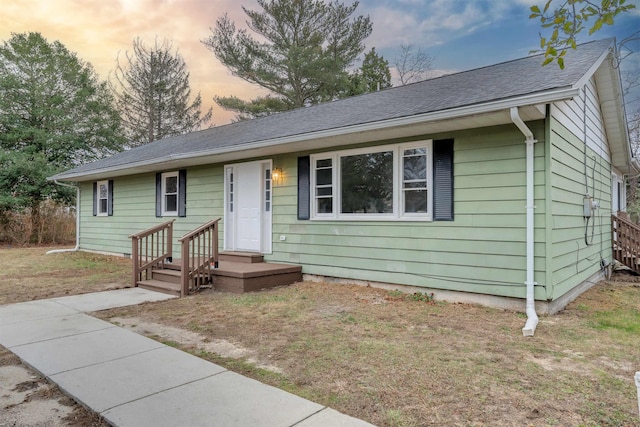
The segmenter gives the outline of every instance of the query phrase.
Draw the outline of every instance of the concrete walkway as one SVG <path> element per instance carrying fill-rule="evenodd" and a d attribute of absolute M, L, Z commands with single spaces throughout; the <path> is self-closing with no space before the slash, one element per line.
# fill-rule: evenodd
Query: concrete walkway
<path fill-rule="evenodd" d="M 137 288 L 132 288 L 0 306 L 0 343 L 75 399 L 98 413 L 115 426 L 288 426 L 311 427 L 329 426 L 362 427 L 372 425 L 323 406 L 227 370 L 219 366 L 96 318 L 84 313 L 117 307 L 167 299 L 173 297 Z"/>

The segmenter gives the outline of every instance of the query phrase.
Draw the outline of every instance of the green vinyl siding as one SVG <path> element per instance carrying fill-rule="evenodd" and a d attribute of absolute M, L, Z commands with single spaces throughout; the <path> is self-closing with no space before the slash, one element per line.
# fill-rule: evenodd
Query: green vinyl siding
<path fill-rule="evenodd" d="M 558 298 L 599 271 L 601 259 L 608 263 L 612 260 L 611 244 L 611 164 L 589 147 L 553 117 L 550 120 L 550 179 L 551 215 L 552 219 L 549 263 L 553 279 L 548 298 L 553 300 Z M 594 211 L 594 215 L 587 225 L 583 215 L 583 198 L 587 192 L 597 201 L 600 207 Z M 586 179 L 588 188 L 585 187 L 585 149 L 587 158 Z M 585 242 L 585 230 L 589 243 Z"/>
<path fill-rule="evenodd" d="M 305 273 L 354 279 L 517 297 L 524 297 L 526 272 L 525 237 L 525 151 L 524 136 L 512 125 L 438 135 L 426 135 L 425 139 L 454 138 L 454 220 L 441 222 L 297 220 L 297 211 L 297 156 L 282 156 L 274 159 L 274 167 L 281 167 L 285 172 L 285 181 L 274 188 L 273 253 L 266 258 L 271 261 L 302 264 Z M 536 203 L 535 222 L 536 256 L 535 260 L 536 280 L 541 284 L 545 282 L 545 147 L 543 141 L 535 146 L 535 191 Z M 531 123 L 535 132 L 544 140 L 544 122 Z M 536 290 L 536 297 L 544 298 L 543 288 Z"/>
<path fill-rule="evenodd" d="M 273 156 L 273 167 L 283 170 L 283 179 L 272 187 L 272 253 L 264 255 L 267 261 L 301 264 L 307 274 L 524 298 L 526 271 L 526 237 L 525 222 L 526 186 L 524 137 L 513 124 L 437 135 L 425 135 L 422 139 L 454 139 L 454 221 L 385 221 L 297 220 L 297 157 L 319 151 Z M 594 195 L 602 207 L 597 211 L 595 241 L 588 247 L 584 242 L 584 221 L 582 217 L 584 186 L 584 145 L 558 121 L 528 123 L 538 141 L 535 145 L 534 172 L 534 232 L 536 300 L 556 299 L 597 271 L 600 257 L 610 260 L 610 164 L 589 149 L 587 153 L 590 187 L 592 173 L 596 180 Z M 179 253 L 178 238 L 207 221 L 224 216 L 224 183 L 223 164 L 187 168 L 187 217 L 155 218 L 155 173 L 114 178 L 113 216 L 92 217 L 92 182 L 81 183 L 81 248 L 116 253 L 131 253 L 128 235 L 175 218 L 174 254 Z M 408 142 L 399 140 L 377 142 L 381 145 Z M 221 220 L 219 237 L 221 249 L 224 224 Z M 591 168 L 595 157 L 596 169 Z"/>
<path fill-rule="evenodd" d="M 215 165 L 189 168 L 187 172 L 187 216 L 183 218 L 177 216 L 157 218 L 155 214 L 156 186 L 154 173 L 114 178 L 114 189 L 113 216 L 92 217 L 92 182 L 81 183 L 81 220 L 80 226 L 81 234 L 80 245 L 81 249 L 124 254 L 131 254 L 131 241 L 127 236 L 175 218 L 174 229 L 174 256 L 178 255 L 180 250 L 177 240 L 186 233 L 211 220 L 223 217 L 223 167 Z M 222 245 L 223 225 L 221 220 L 219 238 Z"/>

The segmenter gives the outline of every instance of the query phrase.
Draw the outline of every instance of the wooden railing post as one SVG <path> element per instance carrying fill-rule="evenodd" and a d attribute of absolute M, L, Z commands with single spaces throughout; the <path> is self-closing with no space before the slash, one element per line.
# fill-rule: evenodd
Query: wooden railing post
<path fill-rule="evenodd" d="M 189 291 L 190 262 L 189 261 L 190 253 L 189 248 L 190 240 L 182 241 L 181 256 L 181 296 L 187 295 Z"/>
<path fill-rule="evenodd" d="M 173 220 L 169 225 L 167 229 L 167 244 L 166 253 L 170 254 L 169 255 L 169 258 L 172 258 L 172 252 L 173 232 Z"/>
<path fill-rule="evenodd" d="M 139 279 L 139 256 L 138 247 L 139 241 L 137 236 L 132 236 L 132 250 L 131 254 L 132 266 L 132 286 L 137 288 L 138 284 L 137 283 Z"/>

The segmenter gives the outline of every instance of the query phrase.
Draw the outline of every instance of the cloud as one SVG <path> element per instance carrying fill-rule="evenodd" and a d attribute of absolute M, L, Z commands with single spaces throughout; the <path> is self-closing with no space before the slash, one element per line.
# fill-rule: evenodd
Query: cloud
<path fill-rule="evenodd" d="M 408 0 L 390 3 L 381 0 L 363 5 L 358 11 L 370 15 L 374 24 L 374 31 L 371 37 L 372 44 L 381 48 L 388 48 L 410 43 L 426 48 L 438 45 L 468 35 L 497 23 L 516 11 L 526 13 L 528 6 L 534 0 L 492 0 L 463 1 L 459 0 L 434 0 L 430 1 Z"/>
<path fill-rule="evenodd" d="M 214 122 L 226 123 L 234 115 L 218 108 L 212 100 L 214 95 L 226 95 L 233 93 L 241 97 L 246 93 L 254 94 L 241 80 L 231 76 L 201 41 L 208 36 L 218 17 L 226 13 L 236 22 L 244 22 L 245 16 L 240 3 L 235 0 L 114 0 L 61 0 L 51 1 L 29 0 L 13 0 L 0 7 L 0 39 L 7 40 L 12 32 L 19 33 L 33 31 L 40 32 L 50 41 L 59 40 L 70 50 L 77 53 L 78 57 L 92 64 L 102 79 L 106 79 L 116 64 L 116 57 L 132 49 L 133 38 L 140 37 L 148 44 L 153 43 L 155 38 L 173 40 L 173 45 L 184 58 L 191 75 L 191 87 L 194 95 L 200 90 L 205 108 L 214 107 Z M 257 7 L 256 0 L 243 0 L 242 4 L 251 9 Z"/>

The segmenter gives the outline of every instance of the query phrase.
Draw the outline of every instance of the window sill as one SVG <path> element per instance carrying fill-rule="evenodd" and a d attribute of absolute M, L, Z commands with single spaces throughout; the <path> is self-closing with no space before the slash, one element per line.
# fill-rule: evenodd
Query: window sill
<path fill-rule="evenodd" d="M 353 216 L 342 216 L 338 217 L 330 216 L 317 216 L 309 218 L 312 221 L 325 221 L 348 222 L 433 222 L 432 217 L 406 216 L 408 217 L 385 216 L 369 216 L 355 215 Z"/>

